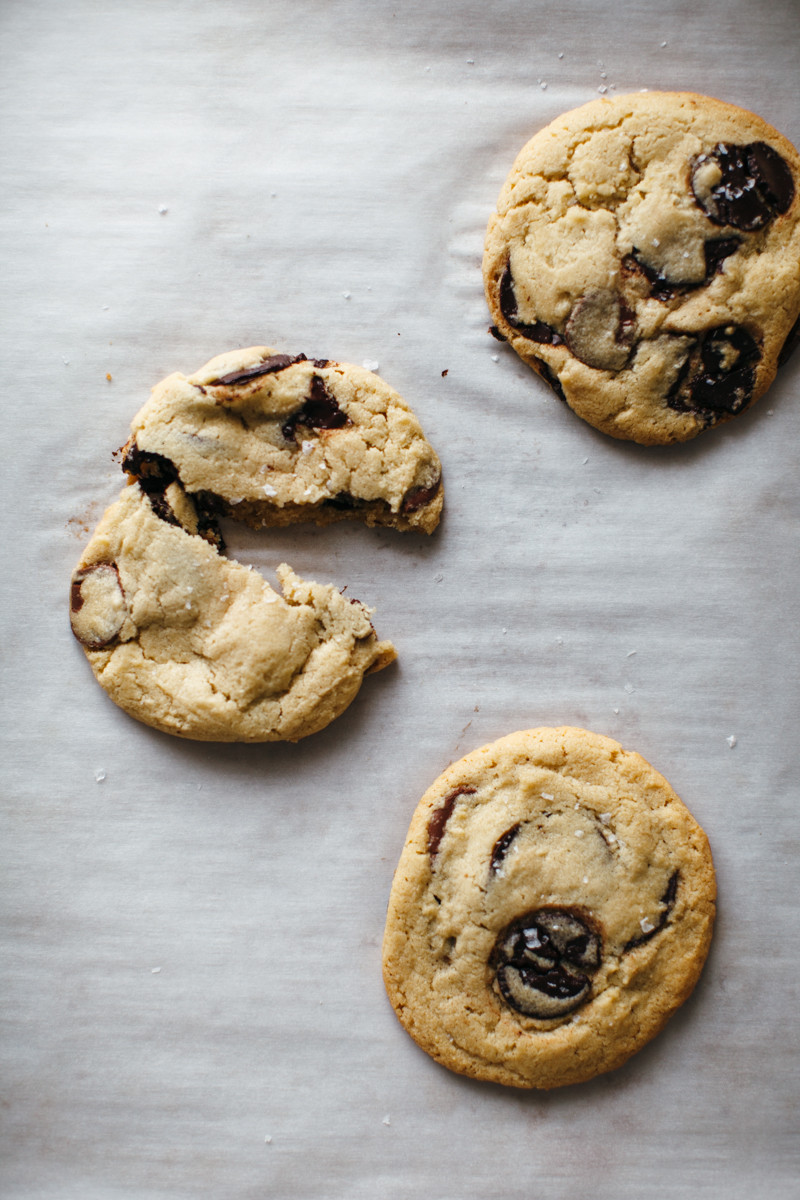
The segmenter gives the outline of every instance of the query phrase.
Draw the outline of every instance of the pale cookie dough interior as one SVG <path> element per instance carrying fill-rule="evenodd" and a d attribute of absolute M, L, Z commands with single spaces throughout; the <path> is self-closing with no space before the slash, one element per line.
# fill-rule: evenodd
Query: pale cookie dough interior
<path fill-rule="evenodd" d="M 684 93 L 648 93 L 594 101 L 556 120 L 532 138 L 515 161 L 487 230 L 483 280 L 496 334 L 528 362 L 581 417 L 610 435 L 647 444 L 681 441 L 744 410 L 765 392 L 792 343 L 800 306 L 800 157 L 788 141 L 760 118 L 723 102 Z"/>
<path fill-rule="evenodd" d="M 161 730 L 187 738 L 220 741 L 296 740 L 323 728 L 352 701 L 366 672 L 378 670 L 396 657 L 392 644 L 378 640 L 364 605 L 346 598 L 334 587 L 302 581 L 284 564 L 277 571 L 284 595 L 277 593 L 258 573 L 224 557 L 198 531 L 196 508 L 175 483 L 159 498 L 160 516 L 139 484 L 131 484 L 106 512 L 84 553 L 71 585 L 71 623 L 97 678 L 114 702 L 133 716 Z"/>
<path fill-rule="evenodd" d="M 268 347 L 254 347 L 218 356 L 189 378 L 177 372 L 160 383 L 132 423 L 132 436 L 125 450 L 124 466 L 135 476 L 156 481 L 180 480 L 187 492 L 213 498 L 219 510 L 258 527 L 312 521 L 320 525 L 352 517 L 368 524 L 432 532 L 439 520 L 443 498 L 440 461 L 406 402 L 375 373 L 353 365 L 280 354 Z"/>
<path fill-rule="evenodd" d="M 626 752 L 614 741 L 576 728 L 530 730 L 512 735 L 472 753 L 448 769 L 424 796 L 415 814 L 393 883 L 384 942 L 384 974 L 390 998 L 407 1032 L 434 1058 L 457 1072 L 514 1086 L 548 1088 L 581 1081 L 620 1065 L 655 1034 L 691 992 L 707 955 L 714 919 L 715 882 L 707 838 L 664 779 L 637 754 Z"/>

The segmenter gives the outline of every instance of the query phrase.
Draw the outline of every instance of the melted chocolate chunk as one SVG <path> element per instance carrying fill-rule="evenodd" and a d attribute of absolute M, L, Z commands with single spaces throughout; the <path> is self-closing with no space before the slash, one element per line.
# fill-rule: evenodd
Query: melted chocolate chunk
<path fill-rule="evenodd" d="M 715 224 L 732 226 L 745 231 L 753 231 L 763 227 L 778 215 L 787 211 L 794 197 L 795 187 L 791 171 L 783 157 L 767 143 L 757 142 L 744 145 L 719 142 L 711 153 L 698 156 L 691 164 L 691 188 L 697 203 Z"/>
<path fill-rule="evenodd" d="M 124 456 L 122 462 L 123 470 L 136 478 L 141 489 L 147 496 L 154 514 L 165 523 L 183 527 L 167 499 L 166 492 L 171 484 L 176 483 L 182 486 L 178 469 L 174 462 L 165 456 L 155 452 L 141 450 L 133 441 L 123 448 Z M 197 517 L 197 534 L 221 552 L 225 550 L 225 543 L 217 523 L 224 507 L 218 497 L 209 491 L 199 491 L 195 493 L 187 493 L 194 504 Z"/>
<path fill-rule="evenodd" d="M 295 356 L 280 354 L 270 357 L 244 370 L 232 372 L 208 382 L 206 386 L 237 386 L 258 377 L 278 372 L 298 362 L 307 361 L 306 355 L 302 354 Z M 313 365 L 318 366 L 327 366 L 327 361 L 322 361 Z"/>
<path fill-rule="evenodd" d="M 518 822 L 503 834 L 496 842 L 493 849 L 490 864 L 490 872 L 495 873 L 502 864 L 521 827 L 521 823 Z"/>
<path fill-rule="evenodd" d="M 341 492 L 332 497 L 323 501 L 323 506 L 330 507 L 341 510 L 352 510 L 362 506 L 363 501 L 345 492 Z"/>
<path fill-rule="evenodd" d="M 488 331 L 492 337 L 501 342 L 507 342 L 507 338 L 504 336 L 496 325 L 490 326 Z"/>
<path fill-rule="evenodd" d="M 542 360 L 537 358 L 536 361 L 536 369 L 539 374 L 561 400 L 566 403 L 566 397 L 562 386 L 558 377 L 548 364 Z"/>
<path fill-rule="evenodd" d="M 667 399 L 668 406 L 676 410 L 703 413 L 712 421 L 722 415 L 734 415 L 742 411 L 751 401 L 755 380 L 755 367 L 760 357 L 760 348 L 751 334 L 741 327 L 727 326 L 711 330 L 701 337 L 686 362 Z"/>
<path fill-rule="evenodd" d="M 671 876 L 660 902 L 663 908 L 658 920 L 654 927 L 645 931 L 628 941 L 623 948 L 624 953 L 650 940 L 665 926 L 668 920 L 676 899 L 680 873 L 676 870 Z"/>
<path fill-rule="evenodd" d="M 499 301 L 501 312 L 510 326 L 527 339 L 542 344 L 561 345 L 564 340 L 562 336 L 550 326 L 540 320 L 530 323 L 519 321 L 517 314 L 517 303 L 510 266 L 507 265 L 501 278 L 499 294 Z"/>
<path fill-rule="evenodd" d="M 709 239 L 704 244 L 705 274 L 702 281 L 679 281 L 671 280 L 643 261 L 639 251 L 635 248 L 632 254 L 625 256 L 622 263 L 624 275 L 639 274 L 645 277 L 650 285 L 650 294 L 652 298 L 665 302 L 673 299 L 676 295 L 690 292 L 708 284 L 716 273 L 720 270 L 724 262 L 741 244 L 741 238 L 734 236 L 726 238 Z"/>
<path fill-rule="evenodd" d="M 144 491 L 162 491 L 171 483 L 179 481 L 178 469 L 172 460 L 156 452 L 142 451 L 134 440 L 123 447 L 122 469 L 127 473 L 135 476 Z"/>
<path fill-rule="evenodd" d="M 520 916 L 500 933 L 490 958 L 500 994 L 509 1006 L 524 1015 L 546 1020 L 558 1018 L 574 1010 L 588 999 L 591 991 L 590 975 L 596 971 L 601 961 L 602 939 L 599 931 L 584 912 L 573 909 L 538 909 Z"/>
<path fill-rule="evenodd" d="M 436 856 L 445 830 L 447 822 L 452 814 L 456 801 L 460 795 L 474 794 L 477 788 L 466 785 L 461 785 L 449 793 L 445 798 L 442 805 L 433 812 L 428 822 L 428 852 L 432 861 Z"/>
<path fill-rule="evenodd" d="M 415 512 L 429 503 L 439 492 L 441 485 L 441 476 L 433 484 L 427 487 L 419 486 L 411 488 L 404 497 L 401 506 L 403 514 Z"/>
<path fill-rule="evenodd" d="M 283 436 L 290 441 L 295 439 L 297 426 L 301 425 L 314 429 L 337 429 L 351 424 L 350 419 L 339 406 L 335 398 L 329 391 L 322 377 L 314 374 L 311 380 L 310 394 L 304 402 L 303 407 L 289 417 L 282 427 Z"/>

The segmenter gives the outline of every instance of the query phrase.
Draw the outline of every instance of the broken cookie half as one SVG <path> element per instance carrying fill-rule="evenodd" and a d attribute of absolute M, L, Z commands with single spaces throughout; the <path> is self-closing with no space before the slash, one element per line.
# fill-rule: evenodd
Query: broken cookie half
<path fill-rule="evenodd" d="M 70 622 L 100 683 L 119 707 L 143 722 L 180 737 L 217 741 L 295 741 L 323 728 L 352 702 L 365 674 L 381 669 L 396 657 L 392 643 L 378 640 L 367 608 L 334 588 L 299 579 L 285 563 L 277 569 L 282 596 L 253 570 L 225 557 L 216 517 L 226 514 L 259 526 L 360 517 L 367 523 L 432 532 L 442 508 L 441 465 L 406 403 L 371 372 L 258 348 L 221 356 L 190 378 L 175 374 L 158 386 L 133 425 L 133 435 L 123 451 L 130 484 L 104 515 L 71 579 Z"/>
<path fill-rule="evenodd" d="M 372 372 L 350 364 L 283 354 L 266 347 L 254 347 L 216 357 L 190 377 L 175 373 L 159 384 L 133 422 L 131 438 L 124 449 L 123 466 L 137 477 L 153 480 L 155 487 L 177 478 L 189 494 L 213 500 L 219 512 L 257 527 L 288 525 L 299 521 L 326 524 L 344 519 L 431 533 L 438 523 L 443 503 L 441 464 L 412 411 L 399 394 Z"/>

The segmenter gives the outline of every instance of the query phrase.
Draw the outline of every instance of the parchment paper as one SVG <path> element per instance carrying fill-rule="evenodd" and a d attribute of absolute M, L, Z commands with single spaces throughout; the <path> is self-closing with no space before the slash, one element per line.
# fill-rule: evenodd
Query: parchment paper
<path fill-rule="evenodd" d="M 797 70 L 800 12 L 794 0 L 598 0 L 597 4 L 459 0 L 127 0 L 6 0 L 2 7 L 3 471 L 5 495 L 2 1008 L 2 1193 L 6 1200 L 149 1200 L 581 1198 L 798 1196 L 798 589 L 797 566 L 800 361 L 791 362 L 766 399 L 737 421 L 680 448 L 647 450 L 607 439 L 573 416 L 488 331 L 479 267 L 485 226 L 515 152 L 543 123 L 598 94 L 660 88 L 702 91 L 756 110 L 798 143 Z M 295 746 L 218 746 L 185 742 L 148 730 L 116 709 L 95 682 L 67 623 L 68 577 L 86 539 L 124 480 L 112 456 L 151 386 L 172 370 L 193 371 L 217 352 L 253 344 L 371 364 L 410 402 L 445 463 L 446 519 L 431 540 L 350 526 L 256 534 L 229 527 L 230 553 L 269 575 L 281 560 L 376 607 L 375 627 L 400 650 L 396 666 L 367 681 L 352 708 L 324 732 Z M 448 762 L 500 735 L 538 724 L 577 724 L 615 737 L 662 770 L 711 837 L 721 903 L 713 951 L 696 994 L 651 1045 L 613 1076 L 549 1094 L 521 1093 L 456 1077 L 426 1058 L 399 1027 L 382 989 L 379 948 L 392 873 L 417 799 Z"/>

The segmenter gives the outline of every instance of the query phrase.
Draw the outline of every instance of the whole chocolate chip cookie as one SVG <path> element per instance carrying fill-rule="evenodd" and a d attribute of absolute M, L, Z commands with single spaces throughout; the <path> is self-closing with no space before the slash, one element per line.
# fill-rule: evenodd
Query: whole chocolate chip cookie
<path fill-rule="evenodd" d="M 755 115 L 726 103 L 694 94 L 652 92 L 594 101 L 557 119 L 533 137 L 517 157 L 487 230 L 483 278 L 496 336 L 507 342 L 587 422 L 615 437 L 652 445 L 684 440 L 745 410 L 767 390 L 794 339 L 800 304 L 800 156 L 784 137 Z"/>
<path fill-rule="evenodd" d="M 216 357 L 189 378 L 176 372 L 159 384 L 133 422 L 131 438 L 124 450 L 124 466 L 139 478 L 152 480 L 154 487 L 178 479 L 189 494 L 212 500 L 219 511 L 260 528 L 310 520 L 320 525 L 344 519 L 431 533 L 438 523 L 443 502 L 440 461 L 406 402 L 377 375 L 358 366 L 283 354 L 266 347 L 253 347 Z"/>
<path fill-rule="evenodd" d="M 448 768 L 423 797 L 415 813 L 393 883 L 382 953 L 387 991 L 402 1025 L 429 1055 L 456 1072 L 517 1087 L 550 1088 L 583 1081 L 620 1066 L 657 1033 L 693 990 L 708 952 L 715 913 L 715 877 L 707 838 L 668 784 L 644 759 L 607 738 L 574 727 L 517 732 L 470 754 Z"/>
<path fill-rule="evenodd" d="M 141 483 L 132 483 L 103 516 L 72 578 L 70 610 L 72 629 L 84 649 L 96 678 L 114 701 L 130 715 L 165 732 L 188 738 L 218 741 L 297 740 L 324 727 L 353 701 L 365 673 L 380 669 L 396 657 L 392 644 L 378 640 L 364 605 L 345 597 L 334 587 L 303 581 L 284 564 L 277 571 L 283 594 L 274 591 L 258 573 L 224 557 L 217 548 L 213 520 L 174 482 L 150 494 Z"/>

